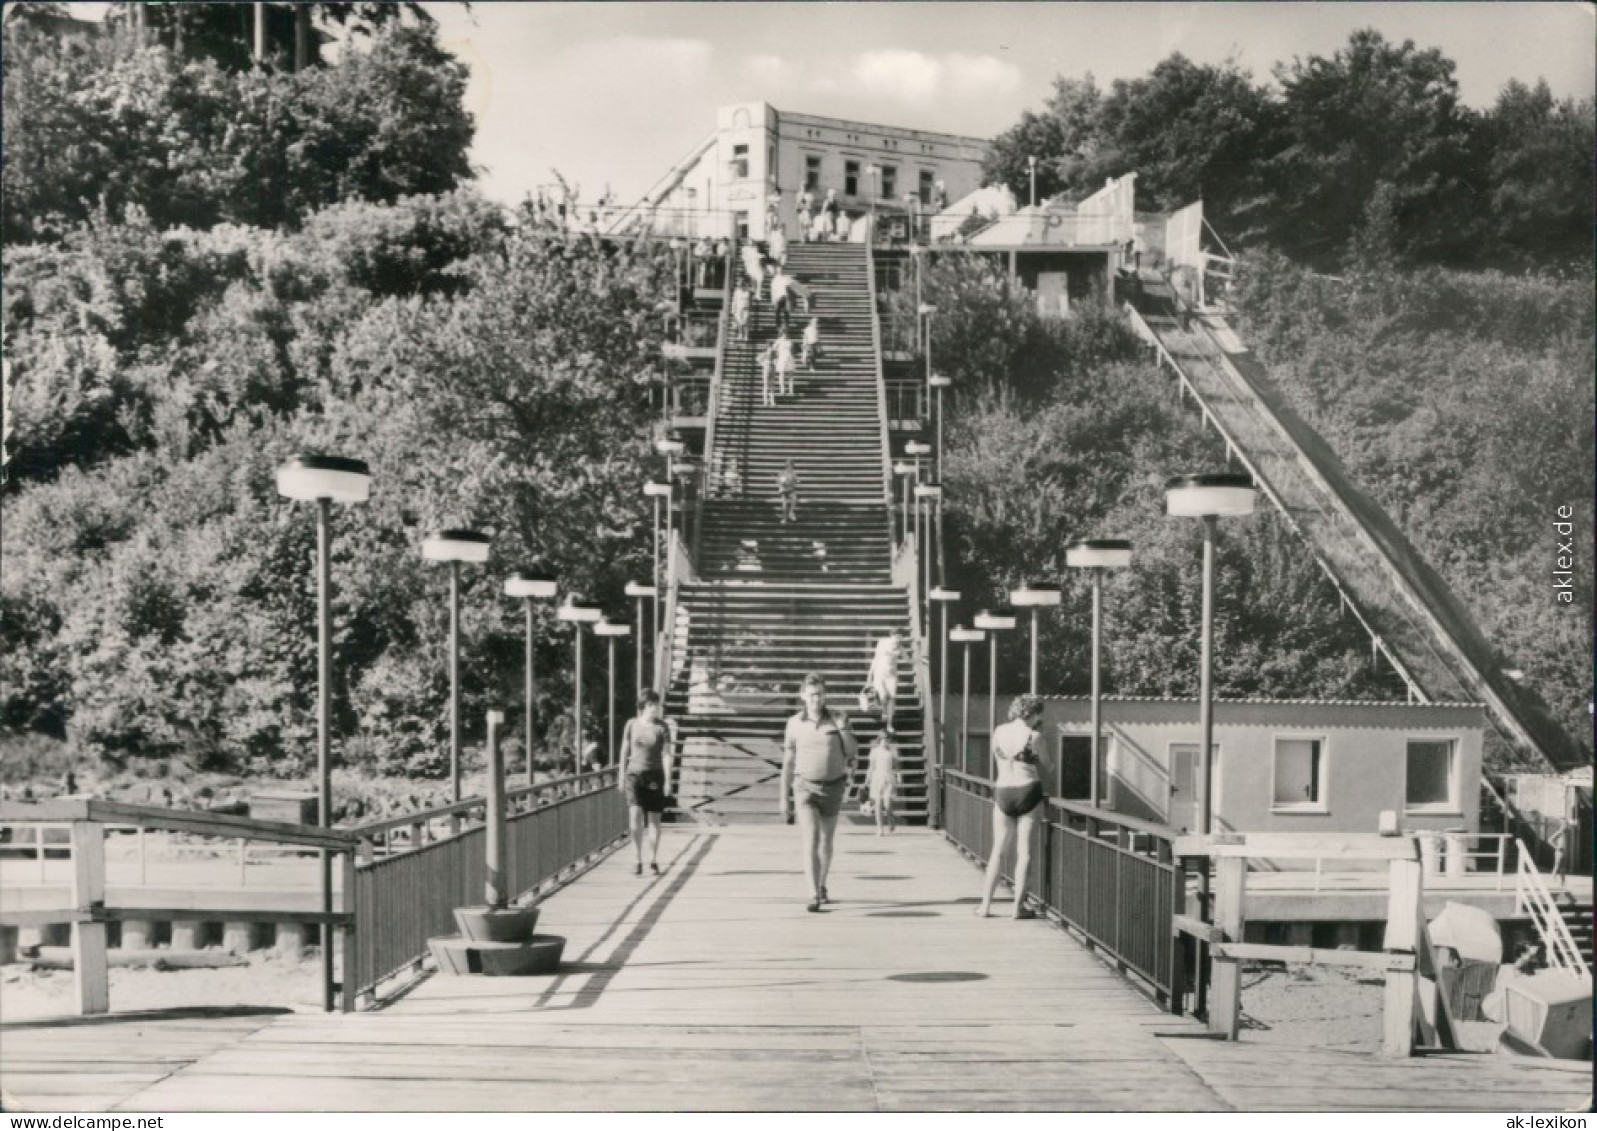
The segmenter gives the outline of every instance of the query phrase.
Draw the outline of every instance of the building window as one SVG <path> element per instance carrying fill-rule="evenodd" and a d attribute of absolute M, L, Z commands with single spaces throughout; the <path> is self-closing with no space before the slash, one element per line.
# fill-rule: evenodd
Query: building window
<path fill-rule="evenodd" d="M 891 200 L 897 196 L 897 166 L 883 165 L 881 176 L 881 194 L 883 199 Z"/>
<path fill-rule="evenodd" d="M 859 196 L 859 187 L 860 165 L 859 161 L 845 161 L 844 170 L 844 194 L 848 196 Z"/>
<path fill-rule="evenodd" d="M 935 184 L 935 176 L 933 172 L 926 170 L 921 170 L 919 174 L 918 195 L 920 202 L 923 206 L 930 206 L 933 202 L 933 196 Z"/>
<path fill-rule="evenodd" d="M 815 192 L 821 188 L 821 157 L 817 155 L 807 155 L 806 160 L 804 188 L 808 191 Z"/>
<path fill-rule="evenodd" d="M 1276 738 L 1272 808 L 1324 808 L 1323 741 L 1317 738 Z"/>
<path fill-rule="evenodd" d="M 734 228 L 735 238 L 740 241 L 747 241 L 749 237 L 749 212 L 740 210 L 734 212 Z"/>
<path fill-rule="evenodd" d="M 1451 811 L 1458 809 L 1453 786 L 1456 743 L 1452 740 L 1422 740 L 1412 739 L 1407 742 L 1405 804 L 1408 809 L 1440 809 Z"/>
<path fill-rule="evenodd" d="M 747 179 L 749 175 L 749 147 L 745 144 L 734 144 L 733 149 L 733 154 L 731 162 L 731 175 L 733 179 Z"/>

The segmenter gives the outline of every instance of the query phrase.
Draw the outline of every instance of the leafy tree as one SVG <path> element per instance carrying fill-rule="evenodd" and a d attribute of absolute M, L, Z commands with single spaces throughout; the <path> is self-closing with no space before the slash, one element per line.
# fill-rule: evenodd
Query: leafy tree
<path fill-rule="evenodd" d="M 1597 134 L 1597 113 L 1593 99 L 1555 101 L 1544 79 L 1531 88 L 1515 80 L 1506 85 L 1483 124 L 1489 165 L 1490 200 L 1485 212 L 1491 227 L 1491 256 L 1504 267 L 1567 267 L 1589 271 L 1593 220 L 1593 202 L 1597 197 L 1592 158 L 1592 143 Z"/>
<path fill-rule="evenodd" d="M 7 242 L 55 238 L 100 206 L 113 217 L 137 205 L 159 230 L 182 224 L 203 229 L 223 221 L 271 227 L 297 225 L 312 211 L 349 198 L 386 203 L 407 195 L 448 192 L 472 176 L 467 157 L 474 127 L 463 103 L 467 69 L 439 48 L 431 27 L 390 27 L 378 32 L 365 50 L 347 50 L 336 65 L 287 75 L 259 68 L 234 75 L 208 59 L 189 59 L 131 36 L 56 39 L 7 23 L 5 44 L 8 66 L 3 102 L 7 150 L 0 207 L 0 228 Z"/>
<path fill-rule="evenodd" d="M 1078 191 L 1092 182 L 1087 172 L 1099 147 L 1098 113 L 1102 97 L 1090 73 L 1081 81 L 1058 76 L 1044 113 L 1023 112 L 1020 123 L 994 138 L 984 159 L 983 183 L 1006 185 L 1020 202 L 1030 200 L 1031 172 L 1028 158 L 1036 157 L 1036 189 L 1039 202 L 1063 192 Z"/>
<path fill-rule="evenodd" d="M 1363 29 L 1329 59 L 1313 56 L 1276 67 L 1276 77 L 1282 88 L 1282 147 L 1265 162 L 1260 180 L 1266 186 L 1269 239 L 1295 256 L 1318 265 L 1335 265 L 1366 220 L 1367 210 L 1379 191 L 1387 194 L 1378 216 L 1392 227 L 1393 252 L 1406 261 L 1452 262 L 1468 255 L 1479 188 L 1471 168 L 1473 120 L 1459 99 L 1453 62 L 1434 49 L 1418 50 L 1411 40 L 1395 46 L 1373 29 Z"/>
<path fill-rule="evenodd" d="M 1094 161 L 1094 182 L 1130 170 L 1137 171 L 1139 194 L 1158 209 L 1173 210 L 1202 198 L 1208 218 L 1225 225 L 1238 205 L 1253 195 L 1257 162 L 1274 147 L 1277 111 L 1267 92 L 1252 82 L 1248 74 L 1231 63 L 1220 66 L 1196 64 L 1177 52 L 1158 63 L 1146 79 L 1116 80 L 1099 113 L 1096 125 L 1104 146 Z"/>

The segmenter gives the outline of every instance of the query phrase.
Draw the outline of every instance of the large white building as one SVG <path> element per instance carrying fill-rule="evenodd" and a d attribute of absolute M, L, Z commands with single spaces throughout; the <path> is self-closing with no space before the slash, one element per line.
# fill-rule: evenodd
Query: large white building
<path fill-rule="evenodd" d="M 792 232 L 797 196 L 807 188 L 819 203 L 832 189 L 841 208 L 854 217 L 876 212 L 935 212 L 978 188 L 988 144 L 983 139 L 785 112 L 760 101 L 719 108 L 716 128 L 668 172 L 648 193 L 640 207 L 658 217 L 656 231 L 665 226 L 707 234 L 734 234 L 764 239 L 768 206 L 780 197 L 779 213 Z"/>

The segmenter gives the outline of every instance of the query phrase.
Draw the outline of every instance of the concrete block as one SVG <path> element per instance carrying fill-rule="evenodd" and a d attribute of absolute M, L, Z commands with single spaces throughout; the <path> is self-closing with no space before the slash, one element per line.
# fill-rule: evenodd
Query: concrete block
<path fill-rule="evenodd" d="M 17 959 L 17 944 L 18 928 L 0 926 L 0 965 L 13 964 Z"/>
<path fill-rule="evenodd" d="M 254 922 L 228 922 L 224 925 L 223 942 L 223 950 L 230 954 L 244 954 L 260 948 L 261 924 Z"/>
<path fill-rule="evenodd" d="M 206 922 L 197 920 L 175 920 L 172 924 L 171 948 L 178 951 L 202 949 L 206 943 L 208 933 Z"/>
<path fill-rule="evenodd" d="M 135 920 L 131 919 L 122 921 L 120 945 L 121 949 L 130 950 L 144 950 L 153 948 L 156 940 L 156 930 L 154 922 L 149 920 Z"/>
<path fill-rule="evenodd" d="M 307 941 L 307 926 L 301 923 L 279 922 L 276 926 L 274 949 L 279 956 L 285 958 L 298 958 L 305 948 Z"/>
<path fill-rule="evenodd" d="M 524 976 L 557 972 L 566 940 L 561 936 L 535 935 L 529 943 L 470 942 L 454 935 L 429 939 L 429 947 L 441 973 L 462 975 L 477 974 L 492 976 Z"/>

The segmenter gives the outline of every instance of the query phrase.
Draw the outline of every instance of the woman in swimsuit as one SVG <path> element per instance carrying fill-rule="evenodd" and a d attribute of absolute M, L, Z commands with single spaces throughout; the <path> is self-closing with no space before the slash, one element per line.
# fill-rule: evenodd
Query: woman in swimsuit
<path fill-rule="evenodd" d="M 1009 721 L 993 730 L 992 750 L 997 769 L 994 787 L 993 844 L 986 872 L 982 898 L 975 914 L 987 918 L 1000 875 L 1002 858 L 1012 838 L 1016 842 L 1013 918 L 1029 919 L 1035 916 L 1024 904 L 1026 878 L 1029 867 L 1033 814 L 1044 798 L 1038 762 L 1041 737 L 1036 727 L 1044 712 L 1041 698 L 1025 693 L 1012 702 L 1008 714 Z"/>
<path fill-rule="evenodd" d="M 664 809 L 668 782 L 672 768 L 670 733 L 663 719 L 663 706 L 659 695 L 650 688 L 640 692 L 638 716 L 627 723 L 621 739 L 618 787 L 627 799 L 631 837 L 636 855 L 635 874 L 641 876 L 643 868 L 643 835 L 646 827 L 650 835 L 650 867 L 655 875 L 659 875 L 658 854 L 661 831 L 661 815 Z"/>
<path fill-rule="evenodd" d="M 871 746 L 867 779 L 868 796 L 875 819 L 877 835 L 883 836 L 884 819 L 888 833 L 893 831 L 896 824 L 894 801 L 898 781 L 897 748 L 893 731 L 885 728 Z"/>

